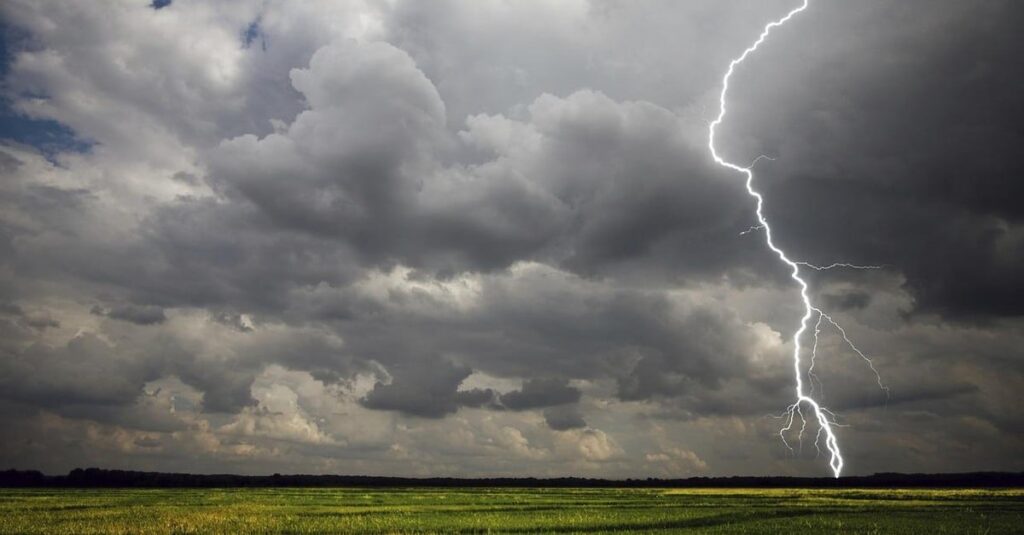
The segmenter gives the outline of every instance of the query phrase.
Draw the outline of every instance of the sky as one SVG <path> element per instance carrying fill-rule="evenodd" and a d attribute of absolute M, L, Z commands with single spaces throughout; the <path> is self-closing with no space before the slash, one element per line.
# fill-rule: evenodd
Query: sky
<path fill-rule="evenodd" d="M 84 466 L 157 471 L 457 476 L 687 477 L 709 475 L 832 475 L 809 426 L 803 440 L 778 434 L 794 392 L 791 338 L 803 311 L 796 285 L 765 243 L 740 175 L 715 164 L 707 150 L 707 124 L 716 117 L 723 73 L 768 23 L 798 5 L 797 0 L 247 1 L 78 2 L 10 0 L 0 3 L 0 359 L 0 466 L 58 473 Z M 808 9 L 772 35 L 734 74 L 716 147 L 731 162 L 756 162 L 755 177 L 776 242 L 795 259 L 820 265 L 846 261 L 880 269 L 805 271 L 812 299 L 832 316 L 876 367 L 888 392 L 830 324 L 820 326 L 813 395 L 834 413 L 847 473 L 1024 470 L 1024 162 L 1024 73 L 1019 64 L 1024 7 L 1014 0 L 812 0 Z"/>

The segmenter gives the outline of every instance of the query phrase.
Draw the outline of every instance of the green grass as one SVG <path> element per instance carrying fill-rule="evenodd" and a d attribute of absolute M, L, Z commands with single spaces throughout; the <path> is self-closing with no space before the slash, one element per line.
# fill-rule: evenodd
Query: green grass
<path fill-rule="evenodd" d="M 691 532 L 700 533 L 927 533 L 1021 533 L 1024 528 L 1024 490 L 925 490 L 587 489 L 478 489 L 101 489 L 71 490 L 58 489 L 0 490 L 0 533 L 63 533 L 72 534 L 123 533 L 533 533 Z"/>

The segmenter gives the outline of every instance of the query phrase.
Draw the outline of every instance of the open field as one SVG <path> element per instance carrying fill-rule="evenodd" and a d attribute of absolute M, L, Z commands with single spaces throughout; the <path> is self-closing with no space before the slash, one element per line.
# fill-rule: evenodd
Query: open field
<path fill-rule="evenodd" d="M 1024 490 L 921 490 L 681 489 L 506 489 L 502 488 L 416 489 L 276 489 L 0 489 L 0 533 L 518 533 L 548 533 L 675 532 L 723 533 L 1020 533 L 1024 522 Z"/>

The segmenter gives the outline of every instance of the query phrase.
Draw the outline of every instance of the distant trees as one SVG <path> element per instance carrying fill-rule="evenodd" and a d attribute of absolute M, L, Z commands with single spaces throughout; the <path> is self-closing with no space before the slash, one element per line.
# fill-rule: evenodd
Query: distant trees
<path fill-rule="evenodd" d="M 914 487 L 951 488 L 974 487 L 1024 487 L 1024 473 L 988 472 L 950 474 L 912 474 L 884 473 L 865 476 L 835 478 L 765 477 L 697 477 L 681 479 L 637 479 L 615 480 L 568 477 L 543 479 L 531 478 L 418 478 L 333 475 L 292 475 L 250 476 L 226 474 L 189 474 L 76 468 L 64 476 L 48 476 L 37 470 L 0 470 L 0 487 L 144 487 L 165 488 L 188 487 L 198 488 L 221 487 L 519 487 L 578 488 L 582 487 L 715 488 L 837 488 L 850 487 L 873 488 Z"/>

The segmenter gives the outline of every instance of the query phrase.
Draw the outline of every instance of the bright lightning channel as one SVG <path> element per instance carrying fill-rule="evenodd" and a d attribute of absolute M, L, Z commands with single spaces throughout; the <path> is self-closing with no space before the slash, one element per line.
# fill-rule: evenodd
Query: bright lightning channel
<path fill-rule="evenodd" d="M 748 194 L 755 199 L 758 224 L 741 234 L 763 229 L 767 246 L 792 270 L 790 275 L 800 288 L 800 294 L 804 307 L 804 313 L 793 336 L 793 361 L 796 401 L 787 408 L 788 419 L 786 425 L 778 433 L 784 444 L 792 450 L 785 437 L 786 433 L 792 430 L 797 416 L 802 421 L 798 434 L 801 440 L 807 423 L 803 408 L 804 404 L 810 407 L 818 424 L 815 446 L 818 450 L 821 434 L 825 435 L 824 444 L 830 455 L 829 464 L 835 477 L 839 477 L 845 464 L 833 427 L 839 427 L 835 420 L 835 415 L 812 397 L 814 392 L 813 383 L 816 377 L 810 368 L 810 390 L 805 393 L 803 376 L 801 372 L 801 339 L 808 327 L 808 322 L 817 313 L 818 319 L 815 329 L 815 341 L 812 353 L 812 363 L 817 351 L 817 339 L 823 319 L 835 327 L 841 334 L 844 340 L 860 357 L 866 361 L 876 376 L 879 386 L 888 393 L 872 361 L 852 343 L 840 325 L 831 317 L 813 305 L 809 295 L 809 287 L 799 271 L 801 266 L 820 271 L 836 268 L 869 269 L 880 269 L 882 266 L 867 266 L 845 263 L 835 263 L 823 266 L 792 260 L 774 242 L 771 228 L 763 213 L 763 195 L 753 188 L 753 175 L 752 168 L 762 157 L 755 159 L 749 166 L 743 167 L 725 160 L 718 153 L 715 146 L 716 129 L 723 121 L 727 111 L 726 98 L 730 81 L 735 69 L 764 42 L 774 28 L 781 26 L 808 7 L 810 0 L 804 0 L 801 4 L 777 20 L 770 22 L 764 27 L 757 40 L 738 57 L 732 60 L 722 80 L 718 116 L 709 124 L 708 148 L 715 162 L 722 166 L 745 175 L 745 184 Z"/>

